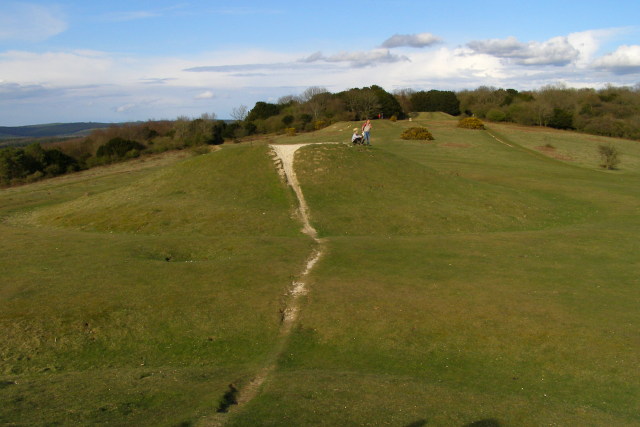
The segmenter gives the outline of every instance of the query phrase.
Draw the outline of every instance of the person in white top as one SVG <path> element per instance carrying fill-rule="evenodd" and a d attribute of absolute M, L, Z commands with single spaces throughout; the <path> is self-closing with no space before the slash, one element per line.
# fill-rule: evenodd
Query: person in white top
<path fill-rule="evenodd" d="M 353 129 L 352 142 L 354 144 L 361 144 L 363 140 L 363 138 L 362 136 L 358 134 L 358 129 L 357 127 Z"/>

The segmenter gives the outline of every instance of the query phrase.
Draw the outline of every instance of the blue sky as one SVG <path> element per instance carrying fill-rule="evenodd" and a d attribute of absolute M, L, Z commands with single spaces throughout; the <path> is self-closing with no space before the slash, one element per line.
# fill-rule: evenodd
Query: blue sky
<path fill-rule="evenodd" d="M 54 122 L 174 119 L 179 116 L 197 117 L 204 113 L 214 113 L 220 118 L 229 118 L 233 108 L 244 104 L 250 108 L 258 101 L 276 102 L 281 96 L 301 94 L 309 86 L 322 86 L 333 92 L 376 84 L 391 92 L 402 88 L 452 90 L 473 89 L 483 85 L 523 90 L 558 84 L 570 87 L 637 86 L 640 82 L 640 1 L 540 0 L 533 2 L 500 1 L 326 0 L 319 2 L 218 0 L 90 1 L 23 1 L 1 0 L 0 5 L 0 127 Z"/>

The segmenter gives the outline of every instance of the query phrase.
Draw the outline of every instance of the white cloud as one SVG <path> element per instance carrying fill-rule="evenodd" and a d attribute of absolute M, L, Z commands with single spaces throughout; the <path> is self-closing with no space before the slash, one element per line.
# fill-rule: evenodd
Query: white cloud
<path fill-rule="evenodd" d="M 383 42 L 381 47 L 388 48 L 408 47 L 419 48 L 428 47 L 441 42 L 440 38 L 430 33 L 419 33 L 417 34 L 412 34 L 404 35 L 396 34 Z"/>
<path fill-rule="evenodd" d="M 30 3 L 14 2 L 2 2 L 0 5 L 0 41 L 20 41 L 35 42 L 42 41 L 65 31 L 68 27 L 63 15 L 57 7 L 53 6 L 44 6 Z"/>
<path fill-rule="evenodd" d="M 624 45 L 619 47 L 613 52 L 602 57 L 597 60 L 593 64 L 595 68 L 607 70 L 611 71 L 616 74 L 631 74 L 640 73 L 640 45 Z"/>
<path fill-rule="evenodd" d="M 162 16 L 162 14 L 158 12 L 154 11 L 132 11 L 128 12 L 114 12 L 105 16 L 108 21 L 121 22 L 131 21 L 143 19 L 153 18 Z"/>
<path fill-rule="evenodd" d="M 119 80 L 122 76 L 123 69 L 119 71 L 115 60 L 102 52 L 84 51 L 35 53 L 24 51 L 9 51 L 0 53 L 0 66 L 2 70 L 3 77 L 8 81 L 24 84 L 70 84 L 74 85 L 89 84 L 100 82 L 104 84 Z"/>
<path fill-rule="evenodd" d="M 127 104 L 116 107 L 115 110 L 118 113 L 123 113 L 128 111 L 136 107 L 136 106 L 137 105 L 129 103 L 131 104 Z"/>
<path fill-rule="evenodd" d="M 564 36 L 552 38 L 542 43 L 534 41 L 523 43 L 519 41 L 514 37 L 509 37 L 505 39 L 493 39 L 469 42 L 467 45 L 473 52 L 480 54 L 485 54 L 514 61 L 518 65 L 544 65 L 565 66 L 579 58 L 580 51 L 570 43 L 568 37 Z"/>
<path fill-rule="evenodd" d="M 3 123 L 22 121 L 20 115 L 36 122 L 90 120 L 143 120 L 151 118 L 174 118 L 181 115 L 197 117 L 205 104 L 223 118 L 227 118 L 232 108 L 242 104 L 251 106 L 258 101 L 274 101 L 284 95 L 299 94 L 310 86 L 323 86 L 333 92 L 377 84 L 390 91 L 399 88 L 455 90 L 476 88 L 481 85 L 533 89 L 563 81 L 572 87 L 601 87 L 606 83 L 629 85 L 635 83 L 640 69 L 640 45 L 624 46 L 593 62 L 604 39 L 611 36 L 613 30 L 592 30 L 538 42 L 523 43 L 514 38 L 470 42 L 468 46 L 455 48 L 442 44 L 432 49 L 405 49 L 400 55 L 386 48 L 323 53 L 258 50 L 220 50 L 179 57 L 137 57 L 113 53 L 82 50 L 37 53 L 24 51 L 0 52 L 0 113 Z"/>
<path fill-rule="evenodd" d="M 576 61 L 576 65 L 580 67 L 587 67 L 592 61 L 594 56 L 598 51 L 603 43 L 623 30 L 617 29 L 613 29 L 597 30 L 591 30 L 580 32 L 572 33 L 567 36 L 568 41 L 580 52 L 580 56 Z"/>
<path fill-rule="evenodd" d="M 409 61 L 408 57 L 399 55 L 391 54 L 389 49 L 375 49 L 368 51 L 341 52 L 329 56 L 325 56 L 321 52 L 317 52 L 307 57 L 300 60 L 300 62 L 309 63 L 319 62 L 338 63 L 347 63 L 354 67 L 359 67 L 374 66 L 383 63 L 392 63 L 396 62 Z"/>
<path fill-rule="evenodd" d="M 196 98 L 194 99 L 213 99 L 215 96 L 213 92 L 209 90 L 202 92 L 194 97 Z"/>

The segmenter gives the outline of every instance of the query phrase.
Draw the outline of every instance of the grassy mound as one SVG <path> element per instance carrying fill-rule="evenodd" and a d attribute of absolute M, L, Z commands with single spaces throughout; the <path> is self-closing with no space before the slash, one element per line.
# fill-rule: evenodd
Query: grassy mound
<path fill-rule="evenodd" d="M 312 218 L 321 235 L 408 235 L 479 232 L 539 228 L 551 225 L 558 225 L 574 216 L 588 215 L 589 205 L 575 202 L 567 198 L 563 206 L 542 193 L 524 193 L 506 187 L 472 180 L 450 174 L 437 172 L 430 167 L 387 153 L 354 150 L 346 146 L 309 146 L 298 153 L 299 179 L 312 208 Z"/>
<path fill-rule="evenodd" d="M 237 149 L 227 149 L 213 155 L 199 156 L 159 171 L 129 185 L 94 195 L 88 192 L 84 197 L 35 212 L 29 220 L 33 223 L 51 226 L 70 227 L 90 231 L 152 234 L 252 235 L 295 235 L 298 230 L 289 217 L 293 199 L 280 180 L 268 155 L 267 146 Z"/>

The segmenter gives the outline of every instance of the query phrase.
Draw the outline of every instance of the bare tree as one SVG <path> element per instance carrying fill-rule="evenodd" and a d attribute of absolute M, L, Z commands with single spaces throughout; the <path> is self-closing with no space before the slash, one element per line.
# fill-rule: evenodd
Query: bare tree
<path fill-rule="evenodd" d="M 322 94 L 328 93 L 328 90 L 326 88 L 317 86 L 311 86 L 304 91 L 300 97 L 303 102 L 307 102 L 309 101 L 316 96 Z"/>
<path fill-rule="evenodd" d="M 375 111 L 379 109 L 380 107 L 378 99 L 374 91 L 368 88 L 361 89 L 352 89 L 346 92 L 344 99 L 348 110 L 356 114 L 360 119 L 371 118 Z"/>
<path fill-rule="evenodd" d="M 300 101 L 300 97 L 295 95 L 287 95 L 280 97 L 277 102 L 278 105 L 283 105 L 295 103 L 299 103 Z"/>
<path fill-rule="evenodd" d="M 416 91 L 412 89 L 408 88 L 409 89 L 400 89 L 393 92 L 393 94 L 404 112 L 408 113 L 413 111 L 411 103 L 411 97 Z"/>
<path fill-rule="evenodd" d="M 244 105 L 240 105 L 239 107 L 235 107 L 232 109 L 231 116 L 234 120 L 239 121 L 243 121 L 246 119 L 248 112 L 248 107 Z"/>
<path fill-rule="evenodd" d="M 325 111 L 328 103 L 331 97 L 331 95 L 326 88 L 315 86 L 313 86 L 306 89 L 301 96 L 301 98 L 309 109 L 313 116 L 315 120 L 318 120 L 320 114 Z"/>
<path fill-rule="evenodd" d="M 200 119 L 207 121 L 214 121 L 218 118 L 217 117 L 215 113 L 203 113 L 202 115 L 201 113 Z"/>

